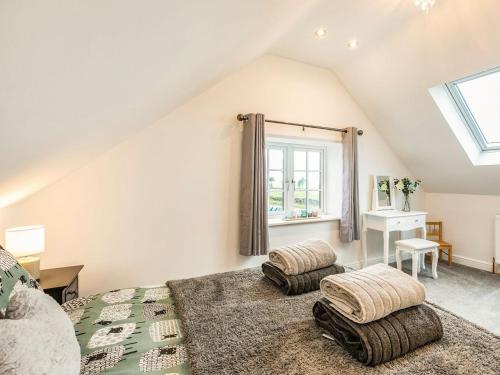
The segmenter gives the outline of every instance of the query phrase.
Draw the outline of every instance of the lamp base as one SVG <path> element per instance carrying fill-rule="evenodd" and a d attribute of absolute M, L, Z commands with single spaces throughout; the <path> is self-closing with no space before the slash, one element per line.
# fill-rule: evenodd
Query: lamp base
<path fill-rule="evenodd" d="M 22 257 L 17 260 L 20 264 L 34 279 L 39 280 L 40 278 L 40 258 L 38 257 L 32 256 L 28 256 L 26 257 Z"/>

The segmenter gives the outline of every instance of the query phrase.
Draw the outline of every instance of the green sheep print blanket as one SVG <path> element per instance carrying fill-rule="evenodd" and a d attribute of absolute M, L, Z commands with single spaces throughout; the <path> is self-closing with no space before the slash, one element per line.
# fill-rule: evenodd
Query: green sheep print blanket
<path fill-rule="evenodd" d="M 157 287 L 153 288 L 135 288 L 116 290 L 101 294 L 78 298 L 64 304 L 63 308 L 72 320 L 81 349 L 81 375 L 107 374 L 112 375 L 126 375 L 143 373 L 155 375 L 159 374 L 164 375 L 168 374 L 189 375 L 187 356 L 179 320 L 174 311 L 173 301 L 168 287 Z"/>

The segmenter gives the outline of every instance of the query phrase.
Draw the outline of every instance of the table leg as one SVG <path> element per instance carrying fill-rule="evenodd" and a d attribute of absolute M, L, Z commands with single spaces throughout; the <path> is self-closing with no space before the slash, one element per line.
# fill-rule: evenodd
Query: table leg
<path fill-rule="evenodd" d="M 383 243 L 384 249 L 384 263 L 387 264 L 388 264 L 389 260 L 389 232 L 386 230 L 385 229 L 383 233 L 383 237 L 384 245 Z"/>
<path fill-rule="evenodd" d="M 421 256 L 421 265 L 422 269 L 426 270 L 425 259 L 425 253 L 422 253 Z M 422 238 L 425 239 L 426 239 L 427 231 L 426 232 L 426 227 L 425 225 L 421 227 L 422 233 Z"/>
<path fill-rule="evenodd" d="M 438 252 L 437 248 L 432 251 L 432 275 L 434 279 L 438 279 L 437 270 L 438 256 Z"/>
<path fill-rule="evenodd" d="M 418 280 L 418 274 L 417 270 L 418 266 L 418 261 L 419 257 L 417 252 L 415 250 L 412 254 L 412 277 L 417 280 Z"/>
<path fill-rule="evenodd" d="M 402 269 L 402 264 L 401 260 L 400 251 L 399 247 L 396 247 L 395 254 L 397 266 L 397 269 L 400 270 Z"/>
<path fill-rule="evenodd" d="M 364 214 L 362 217 L 362 245 L 362 249 L 363 263 L 363 267 L 365 267 L 369 264 L 366 263 L 368 262 L 367 255 L 367 229 L 365 221 L 366 221 Z"/>

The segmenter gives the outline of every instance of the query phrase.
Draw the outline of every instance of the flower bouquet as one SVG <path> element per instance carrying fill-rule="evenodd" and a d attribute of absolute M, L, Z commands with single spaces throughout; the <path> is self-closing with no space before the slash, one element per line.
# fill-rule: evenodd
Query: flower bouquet
<path fill-rule="evenodd" d="M 422 182 L 419 180 L 412 180 L 406 177 L 394 180 L 395 187 L 402 192 L 404 197 L 403 204 L 403 211 L 411 211 L 410 204 L 410 195 L 417 191 L 418 187 Z"/>

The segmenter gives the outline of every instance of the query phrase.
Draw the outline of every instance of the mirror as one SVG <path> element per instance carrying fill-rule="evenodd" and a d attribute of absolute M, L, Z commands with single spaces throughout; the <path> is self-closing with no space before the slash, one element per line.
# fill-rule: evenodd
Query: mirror
<path fill-rule="evenodd" d="M 395 203 L 394 182 L 392 176 L 388 175 L 375 175 L 374 178 L 373 203 L 372 201 L 373 210 L 384 210 L 395 209 Z"/>

